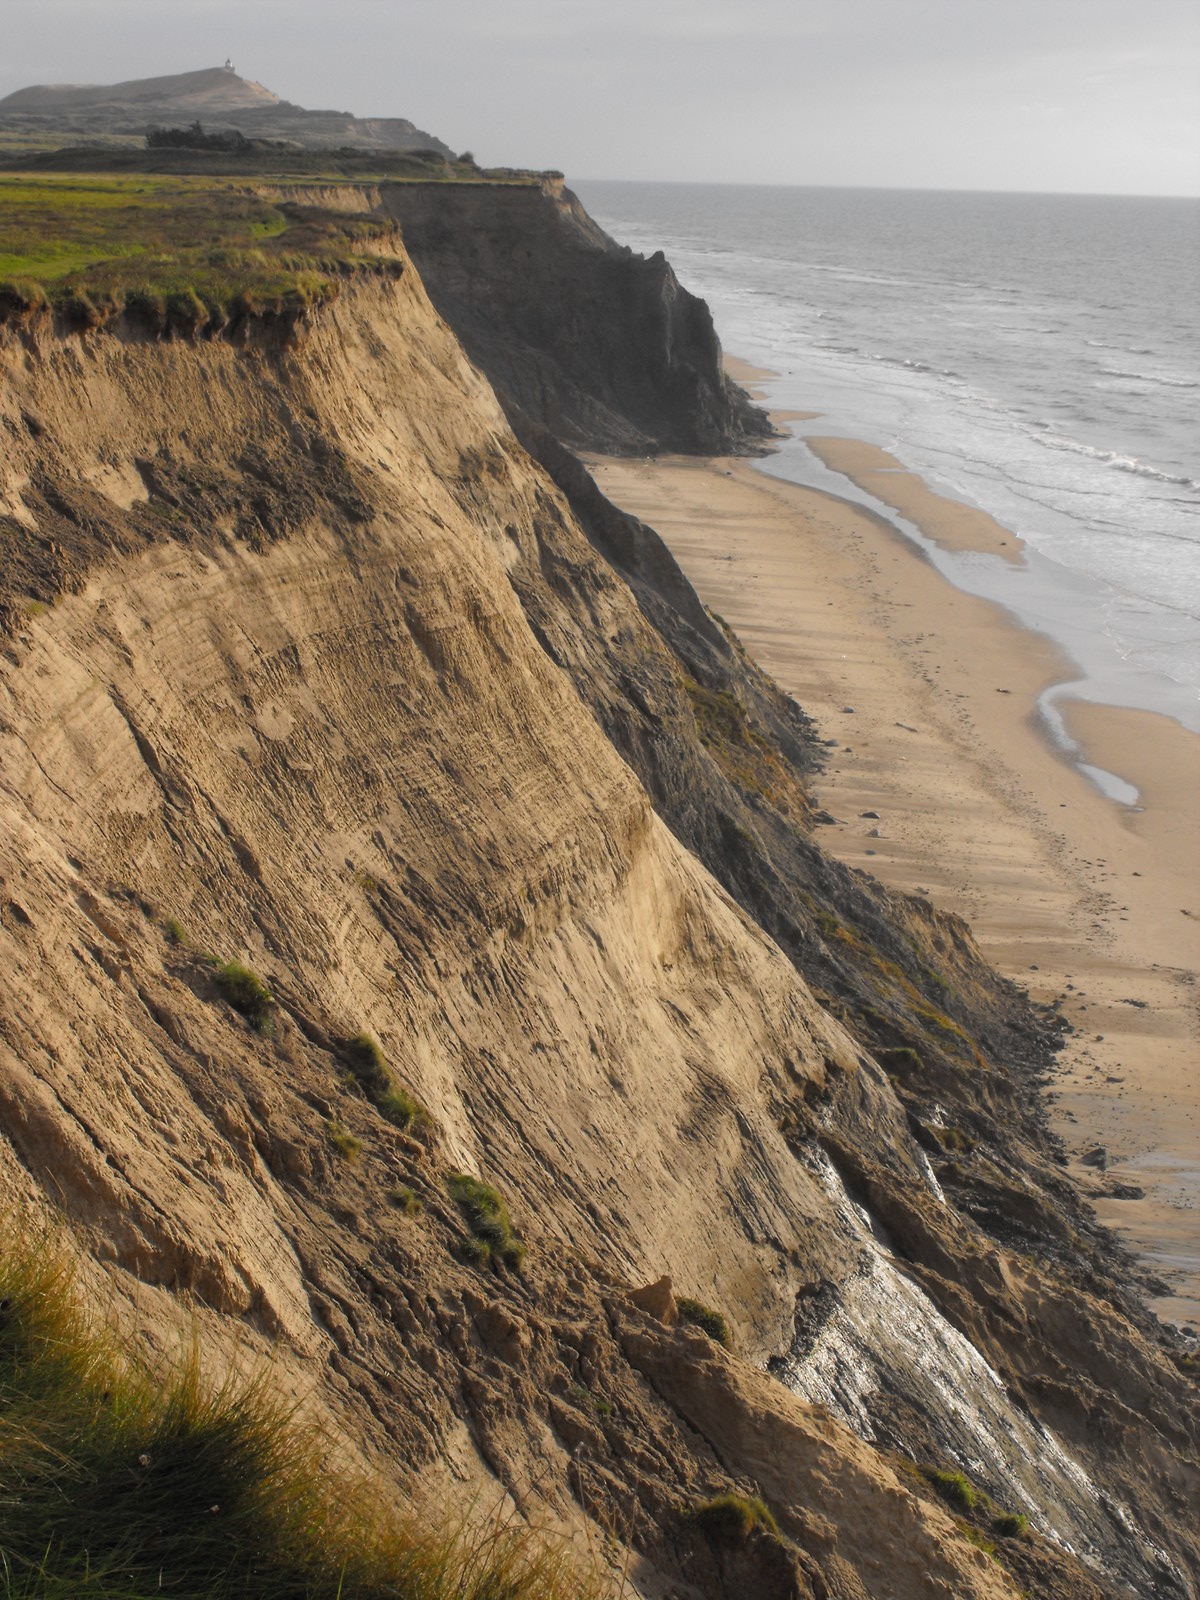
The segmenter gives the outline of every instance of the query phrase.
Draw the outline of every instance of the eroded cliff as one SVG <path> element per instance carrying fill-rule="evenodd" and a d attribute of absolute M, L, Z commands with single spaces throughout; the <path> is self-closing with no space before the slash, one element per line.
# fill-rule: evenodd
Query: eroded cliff
<path fill-rule="evenodd" d="M 601 1529 L 637 1553 L 632 1578 L 647 1595 L 1194 1594 L 1195 1431 L 1187 1391 L 1028 1114 L 1029 1076 L 1045 1047 L 1037 1019 L 982 966 L 963 927 L 833 866 L 810 841 L 802 775 L 815 757 L 808 725 L 698 604 L 653 534 L 607 508 L 576 464 L 520 416 L 531 459 L 401 257 L 394 275 L 357 281 L 274 343 L 153 341 L 122 325 L 66 338 L 38 318 L 0 333 L 3 522 L 10 602 L 0 698 L 0 941 L 7 975 L 0 1026 L 0 1160 L 11 1197 L 64 1212 L 95 1263 L 95 1294 L 121 1294 L 148 1335 L 167 1346 L 186 1301 L 217 1349 L 272 1349 L 279 1381 L 312 1391 L 350 1441 L 395 1476 L 497 1483 L 523 1513 Z M 885 1450 L 968 1471 L 1037 1530 L 997 1561 L 969 1540 L 921 1476 Z M 447 1175 L 459 1168 L 500 1185 L 529 1248 L 520 1273 L 468 1262 Z M 421 1138 L 391 1126 L 347 1072 L 346 1041 L 366 1030 L 431 1117 Z M 679 1511 L 733 1484 L 768 1498 L 785 1534 L 722 1546 Z M 208 955 L 247 962 L 276 996 L 267 1038 L 222 1000 Z M 674 1322 L 669 1294 L 635 1304 L 627 1288 L 662 1276 L 729 1318 L 733 1351 Z M 945 1162 L 935 1102 L 968 1126 L 979 1157 Z"/>
<path fill-rule="evenodd" d="M 673 450 L 719 452 L 761 447 L 772 431 L 766 416 L 724 375 L 719 344 L 707 305 L 682 287 L 661 251 L 646 259 L 613 242 L 560 182 L 548 180 L 539 186 L 457 185 L 443 193 L 416 183 L 383 187 L 382 208 L 401 222 L 407 246 L 438 310 L 452 326 L 471 358 L 486 373 L 509 412 L 517 408 L 569 444 L 639 454 Z"/>

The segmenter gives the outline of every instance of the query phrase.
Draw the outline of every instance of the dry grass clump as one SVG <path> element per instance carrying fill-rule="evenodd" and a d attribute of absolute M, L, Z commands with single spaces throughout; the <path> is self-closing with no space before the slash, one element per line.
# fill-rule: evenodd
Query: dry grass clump
<path fill-rule="evenodd" d="M 250 1595 L 271 1600 L 565 1600 L 601 1593 L 599 1582 L 580 1577 L 564 1550 L 502 1520 L 435 1533 L 390 1511 L 380 1486 L 333 1470 L 326 1439 L 273 1396 L 267 1376 L 213 1383 L 204 1374 L 194 1345 L 171 1371 L 153 1370 L 121 1353 L 116 1336 L 83 1316 L 76 1300 L 72 1262 L 60 1242 L 47 1234 L 0 1254 L 0 1595 L 6 1600 L 232 1600 Z"/>

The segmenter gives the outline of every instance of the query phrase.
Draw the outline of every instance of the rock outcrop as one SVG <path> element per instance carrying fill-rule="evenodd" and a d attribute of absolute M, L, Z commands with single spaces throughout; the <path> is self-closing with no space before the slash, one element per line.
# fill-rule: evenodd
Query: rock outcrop
<path fill-rule="evenodd" d="M 549 373 L 541 412 L 521 387 L 537 347 L 502 281 L 490 316 L 523 446 L 409 267 L 357 281 L 274 344 L 151 340 L 119 324 L 66 338 L 38 317 L 0 329 L 0 529 L 8 574 L 0 694 L 0 1177 L 11 1205 L 64 1213 L 88 1255 L 96 1297 L 119 1295 L 146 1336 L 168 1348 L 187 1304 L 214 1350 L 273 1350 L 279 1383 L 310 1390 L 349 1442 L 394 1477 L 497 1484 L 520 1514 L 602 1531 L 630 1549 L 640 1592 L 684 1596 L 1195 1596 L 1195 1398 L 1138 1302 L 1127 1265 L 1069 1188 L 1030 1108 L 1047 1029 L 981 962 L 963 925 L 833 865 L 810 839 L 803 779 L 817 756 L 809 724 L 701 607 L 655 534 L 615 511 L 538 421 L 637 429 L 662 399 L 659 443 L 737 436 L 737 397 L 685 362 L 666 269 L 587 244 L 616 343 L 622 307 L 670 340 L 643 393 L 606 368 L 582 412 L 583 380 Z M 471 283 L 487 284 L 489 225 L 524 214 L 550 283 L 567 259 L 545 231 L 587 229 L 551 195 L 504 203 L 461 191 L 442 260 L 484 235 Z M 457 1168 L 500 1186 L 529 1251 L 522 1271 L 472 1262 L 447 1175 Z M 1033 1527 L 999 1565 L 940 1501 L 922 1467 L 961 1470 Z M 431 1118 L 419 1137 L 392 1125 L 346 1070 L 348 1041 L 365 1029 Z M 725 1545 L 683 1512 L 730 1488 L 768 1498 L 780 1526 Z M 246 962 L 274 995 L 268 1035 L 223 1000 L 210 957 Z M 733 1350 L 627 1294 L 668 1274 L 675 1294 L 724 1313 Z"/>

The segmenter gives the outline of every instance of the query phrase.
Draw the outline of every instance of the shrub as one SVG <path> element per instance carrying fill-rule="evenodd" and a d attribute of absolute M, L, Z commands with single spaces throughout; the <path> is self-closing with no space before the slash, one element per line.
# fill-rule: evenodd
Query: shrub
<path fill-rule="evenodd" d="M 727 1492 L 697 1506 L 685 1513 L 685 1517 L 699 1527 L 710 1539 L 729 1544 L 742 1544 L 757 1526 L 779 1538 L 779 1529 L 771 1512 L 760 1498 L 746 1496 L 736 1492 Z"/>
<path fill-rule="evenodd" d="M 717 1343 L 727 1348 L 731 1348 L 731 1337 L 728 1323 L 723 1315 L 697 1300 L 687 1297 L 679 1297 L 676 1302 L 679 1315 L 681 1321 L 698 1327 Z"/>
<path fill-rule="evenodd" d="M 164 919 L 162 925 L 165 936 L 170 944 L 177 946 L 186 947 L 187 943 L 186 935 L 182 926 L 176 919 L 168 917 Z"/>
<path fill-rule="evenodd" d="M 476 1265 L 494 1264 L 519 1270 L 524 1260 L 525 1246 L 513 1228 L 503 1197 L 494 1187 L 465 1173 L 452 1173 L 448 1181 L 449 1192 L 459 1207 L 469 1230 L 468 1236 L 459 1245 L 465 1259 Z"/>
<path fill-rule="evenodd" d="M 222 997 L 236 1010 L 243 1015 L 255 1030 L 265 1035 L 273 1032 L 273 1020 L 271 1015 L 272 997 L 267 986 L 251 969 L 236 961 L 230 961 L 218 966 L 215 973 L 216 986 Z"/>

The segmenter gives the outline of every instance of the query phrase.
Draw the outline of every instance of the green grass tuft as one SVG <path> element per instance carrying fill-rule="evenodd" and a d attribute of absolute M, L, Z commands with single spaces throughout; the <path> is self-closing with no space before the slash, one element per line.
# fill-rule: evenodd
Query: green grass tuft
<path fill-rule="evenodd" d="M 420 1215 L 425 1206 L 410 1185 L 394 1185 L 385 1190 L 385 1197 L 389 1204 L 406 1216 L 411 1218 Z"/>
<path fill-rule="evenodd" d="M 730 1330 L 726 1319 L 721 1313 L 690 1297 L 678 1297 L 676 1301 L 679 1317 L 682 1322 L 697 1326 L 717 1343 L 730 1349 L 732 1343 Z"/>
<path fill-rule="evenodd" d="M 514 1229 L 502 1196 L 494 1187 L 465 1173 L 452 1173 L 448 1180 L 448 1191 L 459 1207 L 470 1232 L 460 1243 L 460 1252 L 471 1264 L 481 1266 L 491 1264 L 515 1270 L 521 1269 L 527 1249 Z"/>
<path fill-rule="evenodd" d="M 350 1039 L 344 1047 L 343 1055 L 351 1075 L 366 1096 L 385 1120 L 403 1131 L 419 1129 L 430 1122 L 428 1111 L 408 1090 L 397 1084 L 380 1046 L 371 1035 L 363 1032 Z"/>
<path fill-rule="evenodd" d="M 361 1032 L 348 1041 L 343 1051 L 348 1067 L 360 1086 L 369 1097 L 387 1090 L 391 1087 L 391 1078 L 383 1052 L 377 1041 L 369 1033 Z"/>
<path fill-rule="evenodd" d="M 1028 1526 L 1028 1520 L 1025 1514 L 1020 1512 L 1008 1512 L 1000 1514 L 993 1519 L 992 1526 L 993 1531 L 1001 1538 L 1020 1538 L 1026 1533 Z"/>
<path fill-rule="evenodd" d="M 420 1127 L 428 1121 L 428 1112 L 417 1100 L 404 1089 L 397 1087 L 379 1096 L 373 1103 L 385 1120 L 403 1131 Z"/>
<path fill-rule="evenodd" d="M 236 961 L 230 961 L 217 966 L 215 973 L 216 986 L 222 997 L 249 1022 L 256 1031 L 265 1035 L 274 1032 L 274 1024 L 271 1012 L 273 1001 L 269 988 L 251 969 Z"/>
<path fill-rule="evenodd" d="M 747 1496 L 734 1492 L 727 1492 L 692 1508 L 684 1514 L 687 1520 L 698 1526 L 712 1540 L 728 1544 L 741 1544 L 758 1526 L 778 1539 L 779 1529 L 773 1514 L 760 1498 Z"/>
<path fill-rule="evenodd" d="M 949 1504 L 967 1512 L 974 1512 L 979 1500 L 979 1493 L 962 1472 L 932 1469 L 926 1475 L 928 1480 L 942 1498 Z"/>
<path fill-rule="evenodd" d="M 339 1121 L 334 1117 L 326 1122 L 326 1131 L 330 1142 L 342 1157 L 352 1163 L 356 1161 L 362 1149 L 362 1142 Z"/>

